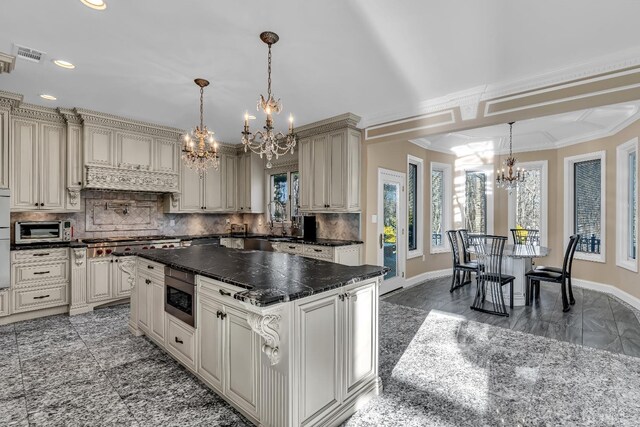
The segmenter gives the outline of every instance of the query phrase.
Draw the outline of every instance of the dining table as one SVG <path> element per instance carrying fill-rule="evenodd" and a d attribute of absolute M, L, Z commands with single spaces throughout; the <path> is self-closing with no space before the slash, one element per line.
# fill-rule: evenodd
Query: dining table
<path fill-rule="evenodd" d="M 511 275 L 515 277 L 513 287 L 514 297 L 513 301 L 515 306 L 524 306 L 526 302 L 525 296 L 526 290 L 526 278 L 525 274 L 532 269 L 534 259 L 548 256 L 551 250 L 547 247 L 535 245 L 513 244 L 508 244 L 504 247 L 502 263 L 502 270 L 503 274 Z M 509 286 L 505 286 L 503 290 L 504 294 L 504 300 L 508 302 L 510 297 L 510 290 Z M 468 249 L 471 254 L 477 253 L 477 248 L 472 245 Z M 489 291 L 485 297 L 487 301 L 492 301 Z"/>

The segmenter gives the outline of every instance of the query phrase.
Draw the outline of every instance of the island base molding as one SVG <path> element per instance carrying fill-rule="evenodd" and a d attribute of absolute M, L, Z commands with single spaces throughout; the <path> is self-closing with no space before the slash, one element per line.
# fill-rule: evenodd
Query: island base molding
<path fill-rule="evenodd" d="M 5 325 L 13 323 L 27 320 L 31 320 L 43 317 L 69 313 L 69 309 L 67 305 L 55 307 L 42 309 L 38 310 L 19 313 L 14 313 L 10 315 L 4 317 L 0 317 L 0 325 Z"/>

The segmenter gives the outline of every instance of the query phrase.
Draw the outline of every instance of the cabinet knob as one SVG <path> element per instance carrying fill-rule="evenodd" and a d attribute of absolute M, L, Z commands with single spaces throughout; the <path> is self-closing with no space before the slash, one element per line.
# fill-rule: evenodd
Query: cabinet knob
<path fill-rule="evenodd" d="M 44 206 L 44 203 L 40 203 L 40 206 Z"/>
<path fill-rule="evenodd" d="M 39 203 L 35 203 L 36 208 L 38 205 L 39 207 Z"/>

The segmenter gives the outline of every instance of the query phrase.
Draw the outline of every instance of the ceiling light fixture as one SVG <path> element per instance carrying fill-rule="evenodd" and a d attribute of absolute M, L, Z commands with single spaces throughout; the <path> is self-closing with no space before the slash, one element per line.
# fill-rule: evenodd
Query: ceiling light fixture
<path fill-rule="evenodd" d="M 509 155 L 503 164 L 507 167 L 507 172 L 505 176 L 505 169 L 499 170 L 496 173 L 496 183 L 498 187 L 508 190 L 510 195 L 513 189 L 517 188 L 518 184 L 524 182 L 526 177 L 526 171 L 523 169 L 517 168 L 514 173 L 514 167 L 517 160 L 512 153 L 512 129 L 514 122 L 509 123 L 510 128 L 509 145 Z"/>
<path fill-rule="evenodd" d="M 105 10 L 107 6 L 106 7 L 106 3 L 102 0 L 80 0 L 84 5 L 92 9 L 97 10 Z"/>
<path fill-rule="evenodd" d="M 219 156 L 217 152 L 217 143 L 214 139 L 212 131 L 209 131 L 203 123 L 203 97 L 204 87 L 209 86 L 209 81 L 199 78 L 193 80 L 200 88 L 200 125 L 196 127 L 191 133 L 184 136 L 184 142 L 182 150 L 182 158 L 186 166 L 198 172 L 202 175 L 210 166 L 217 170 L 219 167 Z"/>
<path fill-rule="evenodd" d="M 257 104 L 257 111 L 262 110 L 266 115 L 266 123 L 264 127 L 264 131 L 258 131 L 252 134 L 249 129 L 249 115 L 246 111 L 244 118 L 244 125 L 242 141 L 246 153 L 249 148 L 253 152 L 259 154 L 261 158 L 266 155 L 267 161 L 266 167 L 271 169 L 272 165 L 271 161 L 275 155 L 276 159 L 290 151 L 293 155 L 296 142 L 296 136 L 294 132 L 293 119 L 291 114 L 289 118 L 289 130 L 286 136 L 282 132 L 274 133 L 273 113 L 279 114 L 282 110 L 282 105 L 279 99 L 276 101 L 271 92 L 271 65 L 272 59 L 271 48 L 273 44 L 277 43 L 279 37 L 276 33 L 267 31 L 260 34 L 260 38 L 264 43 L 268 45 L 268 88 L 266 100 L 261 94 Z"/>
<path fill-rule="evenodd" d="M 58 99 L 55 96 L 47 94 L 41 94 L 40 97 L 44 99 L 54 101 Z"/>
<path fill-rule="evenodd" d="M 74 69 L 75 67 L 75 65 L 70 62 L 63 60 L 57 59 L 53 61 L 54 64 L 62 68 L 69 69 Z"/>

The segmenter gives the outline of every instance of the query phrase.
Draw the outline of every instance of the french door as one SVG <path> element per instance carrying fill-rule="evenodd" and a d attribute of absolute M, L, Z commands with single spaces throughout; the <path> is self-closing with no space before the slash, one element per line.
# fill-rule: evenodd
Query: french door
<path fill-rule="evenodd" d="M 378 264 L 391 268 L 389 272 L 385 274 L 380 290 L 380 295 L 404 286 L 405 276 L 406 226 L 405 173 L 379 168 L 378 177 Z"/>

